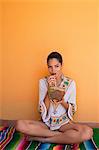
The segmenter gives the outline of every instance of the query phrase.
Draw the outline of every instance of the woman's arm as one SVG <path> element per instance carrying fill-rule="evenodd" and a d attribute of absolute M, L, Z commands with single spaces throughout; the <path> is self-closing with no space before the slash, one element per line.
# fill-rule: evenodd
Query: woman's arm
<path fill-rule="evenodd" d="M 69 108 L 69 104 L 68 103 L 64 101 L 64 97 L 61 101 L 59 101 L 56 99 L 53 100 L 53 102 L 57 105 L 61 104 L 65 109 L 68 109 Z"/>
<path fill-rule="evenodd" d="M 61 101 L 55 100 L 53 101 L 57 104 L 55 105 L 60 104 L 66 109 L 66 110 L 70 119 L 71 119 L 74 114 L 76 110 L 76 89 L 75 82 L 73 81 L 70 86 L 68 90 L 68 92 L 66 95 L 66 92 Z M 69 95 L 69 97 L 67 97 L 67 95 L 68 93 Z"/>
<path fill-rule="evenodd" d="M 65 100 L 62 100 L 61 104 L 67 111 L 69 108 L 69 103 L 64 101 Z M 72 108 L 72 113 L 74 116 L 75 111 L 75 107 L 74 104 L 70 103 L 70 104 Z"/>
<path fill-rule="evenodd" d="M 66 109 L 70 108 L 69 107 L 69 104 L 68 103 L 64 101 L 64 97 L 61 102 L 61 105 Z"/>
<path fill-rule="evenodd" d="M 67 92 L 68 96 L 68 98 L 66 94 L 64 96 L 64 102 L 68 104 L 67 112 L 68 116 L 72 121 L 74 119 L 72 118 L 76 110 L 76 85 L 74 80 L 73 80 L 70 85 L 68 89 L 68 94 Z M 63 105 L 65 106 L 64 103 Z"/>
<path fill-rule="evenodd" d="M 48 96 L 48 91 L 46 83 L 46 80 L 44 79 L 40 79 L 39 82 L 39 112 L 40 112 L 42 117 L 44 120 L 45 122 L 46 118 L 50 118 L 48 116 L 48 112 L 50 105 L 50 100 Z"/>
<path fill-rule="evenodd" d="M 50 106 L 50 100 L 48 96 L 48 91 L 44 99 L 44 102 L 47 110 L 47 114 Z"/>

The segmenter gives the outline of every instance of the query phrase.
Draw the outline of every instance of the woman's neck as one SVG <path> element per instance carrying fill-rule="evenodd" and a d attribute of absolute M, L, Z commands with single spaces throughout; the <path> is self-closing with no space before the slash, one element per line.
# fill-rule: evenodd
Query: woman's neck
<path fill-rule="evenodd" d="M 63 76 L 62 72 L 56 79 L 57 86 L 59 86 L 61 84 L 62 80 L 62 74 Z"/>

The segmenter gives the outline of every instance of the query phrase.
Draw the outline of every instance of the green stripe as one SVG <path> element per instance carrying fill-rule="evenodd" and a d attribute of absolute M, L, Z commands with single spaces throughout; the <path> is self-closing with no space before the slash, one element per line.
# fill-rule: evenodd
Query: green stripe
<path fill-rule="evenodd" d="M 54 146 L 58 145 L 56 144 L 51 144 L 49 148 L 49 150 L 53 150 Z"/>
<path fill-rule="evenodd" d="M 15 132 L 12 139 L 8 145 L 6 146 L 5 150 L 11 150 L 9 149 L 14 150 L 15 150 L 22 139 L 23 136 L 24 135 L 18 132 Z"/>
<path fill-rule="evenodd" d="M 93 129 L 94 133 L 93 138 L 95 143 L 98 148 L 99 148 L 99 128 L 95 128 Z"/>
<path fill-rule="evenodd" d="M 35 150 L 39 143 L 40 142 L 34 141 L 33 141 L 28 149 L 29 150 Z"/>
<path fill-rule="evenodd" d="M 80 150 L 86 150 L 86 149 L 83 143 L 81 143 L 80 146 L 79 144 Z"/>
<path fill-rule="evenodd" d="M 14 135 L 13 133 L 13 138 L 7 145 L 5 149 L 6 150 L 15 150 L 20 142 L 24 136 L 25 135 L 19 132 L 15 131 Z M 99 149 L 99 128 L 95 128 L 93 129 L 94 133 L 93 137 L 95 144 L 96 142 L 96 145 Z M 38 146 L 39 142 L 35 141 L 32 141 L 31 145 L 29 146 L 28 150 L 35 150 Z M 80 150 L 86 150 L 84 145 L 82 142 L 80 145 Z M 53 150 L 54 146 L 58 145 L 56 144 L 51 144 L 50 148 L 49 149 L 49 150 Z"/>

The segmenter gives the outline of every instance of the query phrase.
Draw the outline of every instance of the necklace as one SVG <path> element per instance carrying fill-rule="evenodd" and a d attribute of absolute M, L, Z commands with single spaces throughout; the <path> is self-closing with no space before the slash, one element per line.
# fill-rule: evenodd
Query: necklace
<path fill-rule="evenodd" d="M 53 113 L 56 114 L 57 113 L 57 109 L 58 105 L 54 104 L 53 105 L 54 110 Z"/>

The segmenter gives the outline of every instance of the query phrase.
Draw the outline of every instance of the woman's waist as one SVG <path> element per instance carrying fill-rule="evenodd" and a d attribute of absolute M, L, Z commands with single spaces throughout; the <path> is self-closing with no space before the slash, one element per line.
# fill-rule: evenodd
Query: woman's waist
<path fill-rule="evenodd" d="M 69 120 L 69 119 L 66 113 L 59 115 L 51 115 L 50 118 L 50 123 L 59 123 L 63 122 L 67 120 Z"/>

